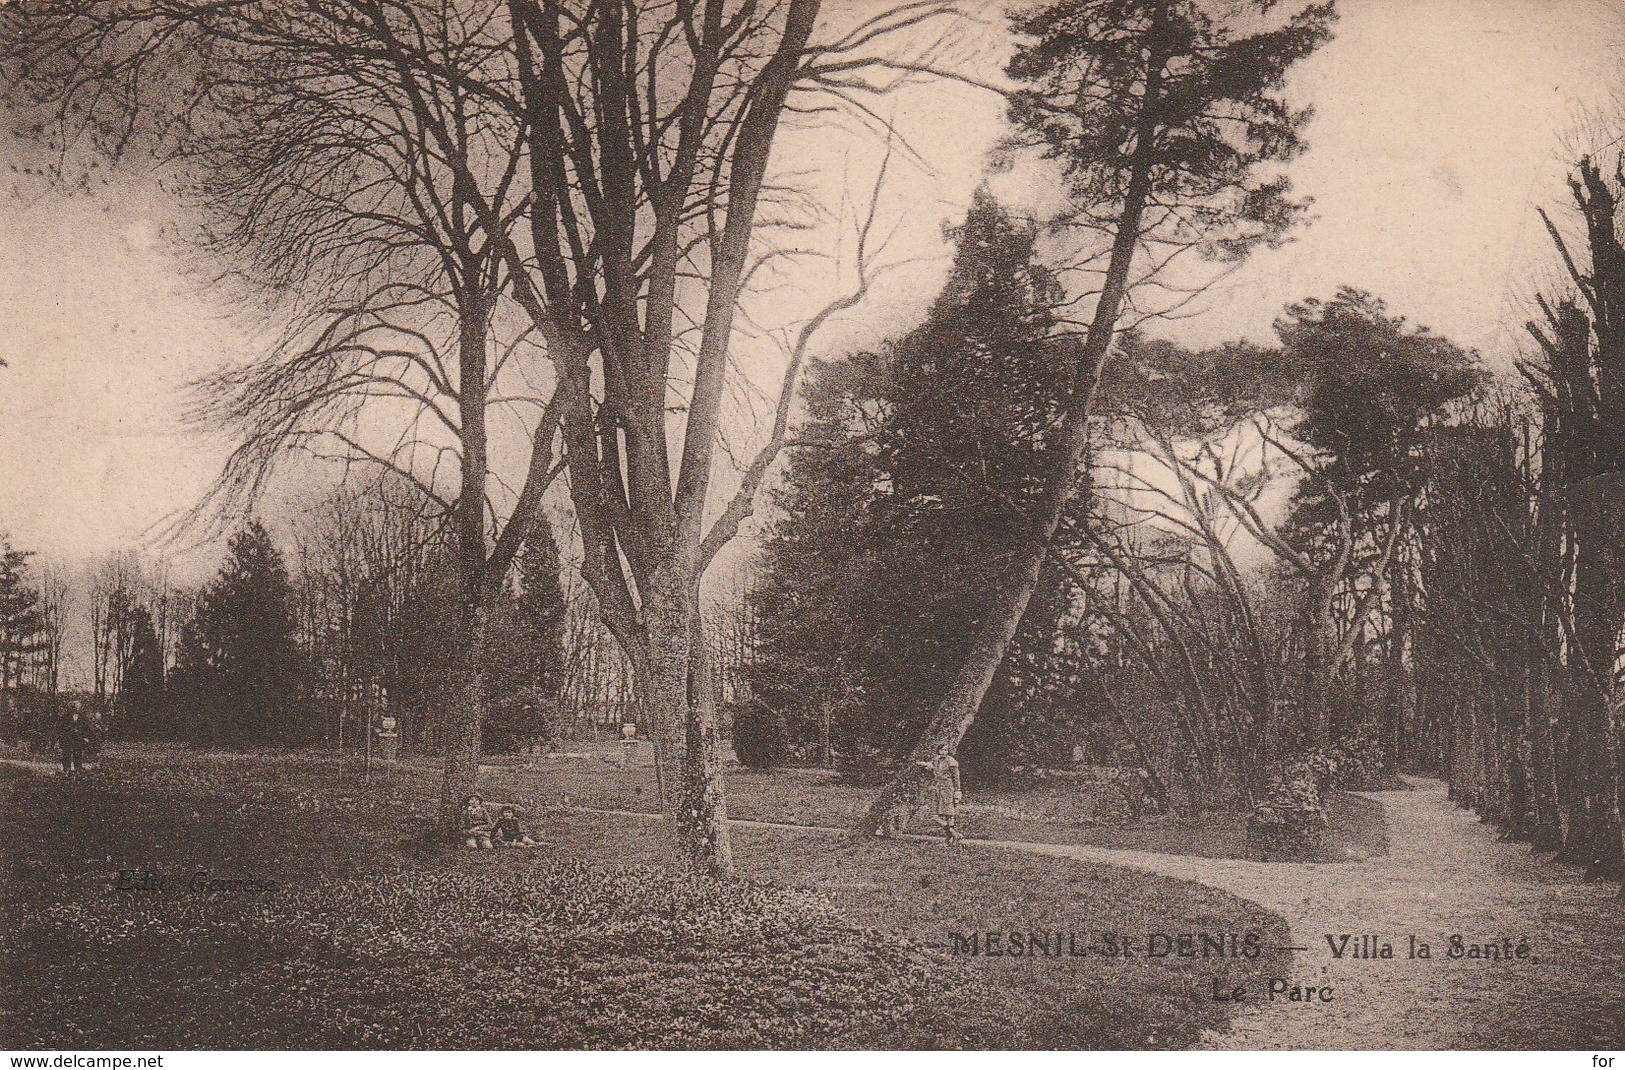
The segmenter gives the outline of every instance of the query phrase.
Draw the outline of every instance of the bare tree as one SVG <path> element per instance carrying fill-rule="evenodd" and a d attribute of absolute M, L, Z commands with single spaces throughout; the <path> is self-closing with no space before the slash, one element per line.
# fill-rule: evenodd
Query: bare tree
<path fill-rule="evenodd" d="M 168 597 L 168 566 L 133 550 L 122 550 L 109 555 L 94 566 L 89 577 L 89 602 L 92 648 L 93 694 L 108 709 L 116 708 L 122 689 L 123 674 L 129 660 L 132 637 L 133 612 L 144 608 L 157 621 L 164 618 Z"/>
<path fill-rule="evenodd" d="M 1574 766 L 1565 771 L 1577 813 L 1568 845 L 1617 868 L 1625 854 L 1625 723 L 1618 682 L 1622 626 L 1625 622 L 1625 565 L 1617 545 L 1625 476 L 1625 247 L 1617 232 L 1619 208 L 1625 189 L 1625 166 L 1616 158 L 1612 175 L 1595 159 L 1587 155 L 1579 161 L 1569 185 L 1584 235 L 1578 252 L 1546 213 L 1541 213 L 1566 273 L 1570 293 L 1557 301 L 1539 300 L 1544 321 L 1528 324 L 1543 359 L 1527 369 L 1547 419 L 1543 460 L 1553 470 L 1549 494 L 1543 496 L 1557 555 L 1562 561 L 1562 600 L 1555 603 L 1558 620 L 1566 622 L 1573 745 L 1565 759 Z"/>
<path fill-rule="evenodd" d="M 1193 531 L 1201 537 L 1215 563 L 1215 576 L 1225 589 L 1250 640 L 1256 665 L 1263 650 L 1260 615 L 1249 604 L 1245 579 L 1228 547 L 1237 532 L 1270 552 L 1302 586 L 1295 630 L 1298 676 L 1295 698 L 1303 713 L 1309 743 L 1322 747 L 1329 742 L 1329 713 L 1333 682 L 1354 652 L 1365 622 L 1383 608 L 1395 553 L 1407 526 L 1408 498 L 1401 496 L 1388 503 L 1383 530 L 1376 534 L 1377 553 L 1362 556 L 1355 552 L 1361 534 L 1345 494 L 1327 479 L 1318 458 L 1271 428 L 1263 415 L 1251 423 L 1261 450 L 1258 470 L 1248 471 L 1208 441 L 1192 456 L 1183 456 L 1170 438 L 1158 439 L 1159 455 L 1175 478 Z M 1317 556 L 1289 542 L 1259 501 L 1274 476 L 1311 480 L 1335 504 L 1332 552 Z M 1268 717 L 1281 688 L 1260 676 L 1258 716 Z M 1335 611 L 1345 595 L 1349 604 L 1341 615 Z M 1282 462 L 1288 471 L 1282 472 L 1274 462 Z"/>
<path fill-rule="evenodd" d="M 262 219 L 288 220 L 300 264 L 376 225 L 394 235 L 362 244 L 384 269 L 397 271 L 400 246 L 421 246 L 442 259 L 432 299 L 453 299 L 461 388 L 439 373 L 434 344 L 375 346 L 349 328 L 304 350 L 308 375 L 283 367 L 239 377 L 224 408 L 259 441 L 238 467 L 260 468 L 269 444 L 301 436 L 319 416 L 330 439 L 334 412 L 380 389 L 399 400 L 404 377 L 379 366 L 391 361 L 440 386 L 439 397 L 405 393 L 461 437 L 461 493 L 445 504 L 461 535 L 471 645 L 482 627 L 483 592 L 502 576 L 550 473 L 551 414 L 561 416 L 570 489 L 584 545 L 583 568 L 607 625 L 628 653 L 661 768 L 685 772 L 669 801 L 689 858 L 719 872 L 730 866 L 714 704 L 695 681 L 699 576 L 736 519 L 710 531 L 706 513 L 739 306 L 758 263 L 773 254 L 757 240 L 762 208 L 778 190 L 769 177 L 772 148 L 785 118 L 893 87 L 931 65 L 930 48 L 885 56 L 885 42 L 949 14 L 947 3 L 896 3 L 818 40 L 819 0 L 573 5 L 534 0 L 434 7 L 405 0 L 219 4 L 48 0 L 10 26 L 36 82 L 80 91 L 44 93 L 65 119 L 76 105 L 111 113 L 112 142 L 212 134 L 194 115 L 252 116 L 296 135 L 262 156 L 306 170 L 289 185 L 280 166 L 270 183 L 248 167 L 244 189 L 224 188 L 228 204 L 254 204 L 225 235 L 229 245 L 262 248 Z M 556 384 L 506 526 L 488 549 L 483 490 L 490 475 L 480 430 L 486 329 L 500 292 L 522 309 Z M 458 738 L 448 751 L 446 798 L 471 778 L 481 677 L 474 662 L 464 666 Z M 166 57 L 178 61 L 168 128 L 138 123 L 144 82 Z M 391 466 L 397 459 L 348 437 L 353 457 Z M 300 110 L 345 121 L 313 136 Z M 336 180 L 346 196 L 385 198 L 377 211 L 331 196 Z M 209 142 L 227 155 L 213 165 L 234 163 L 238 147 L 217 136 Z M 851 113 L 878 124 L 878 117 L 859 102 Z M 282 125 L 275 109 L 298 101 Z M 455 414 L 438 408 L 455 393 Z"/>
<path fill-rule="evenodd" d="M 321 4 L 108 4 L 91 1 L 44 5 L 20 21 L 50 46 L 34 62 L 69 65 L 54 87 L 58 109 L 89 108 L 91 130 L 114 123 L 116 152 L 137 136 L 182 176 L 181 185 L 206 216 L 201 243 L 252 296 L 276 298 L 288 325 L 268 356 L 209 381 L 195 418 L 234 430 L 242 439 L 209 506 L 251 504 L 290 448 L 415 484 L 455 533 L 462 612 L 455 709 L 449 720 L 442 808 L 447 821 L 474 781 L 484 698 L 480 652 L 485 619 L 559 467 L 553 462 L 557 411 L 549 402 L 535 331 L 502 312 L 505 235 L 526 195 L 521 167 L 523 119 L 489 101 L 507 78 L 511 40 L 501 31 L 502 4 L 360 4 L 354 10 Z M 493 426 L 506 419 L 531 443 L 517 474 L 492 467 Z M 96 74 L 80 77 L 76 59 L 101 59 Z M 167 79 L 149 72 L 161 62 L 180 65 Z M 398 67 L 404 52 L 414 60 L 409 78 Z"/>
<path fill-rule="evenodd" d="M 55 564 L 47 564 L 37 569 L 37 587 L 40 597 L 43 638 L 36 686 L 45 693 L 55 695 L 59 692 L 72 589 L 63 566 Z"/>

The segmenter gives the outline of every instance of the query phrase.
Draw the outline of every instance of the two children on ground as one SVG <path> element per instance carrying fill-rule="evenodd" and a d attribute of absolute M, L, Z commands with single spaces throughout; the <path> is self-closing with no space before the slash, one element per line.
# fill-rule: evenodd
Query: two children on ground
<path fill-rule="evenodd" d="M 525 832 L 512 806 L 501 806 L 499 817 L 493 817 L 480 796 L 471 794 L 466 799 L 462 814 L 461 835 L 467 847 L 488 849 L 496 846 L 533 847 L 539 844 Z M 958 843 L 962 838 L 956 827 L 957 811 L 962 799 L 959 765 L 947 744 L 942 744 L 933 759 L 914 763 L 930 774 L 929 801 L 947 844 Z M 893 819 L 880 831 L 881 835 L 899 835 L 909 816 L 907 803 L 894 808 Z M 895 819 L 903 815 L 901 823 Z"/>
<path fill-rule="evenodd" d="M 526 833 L 514 807 L 507 805 L 502 806 L 497 816 L 493 815 L 480 796 L 471 793 L 466 800 L 461 814 L 460 833 L 466 848 L 489 849 L 496 847 L 540 847 L 539 842 Z"/>

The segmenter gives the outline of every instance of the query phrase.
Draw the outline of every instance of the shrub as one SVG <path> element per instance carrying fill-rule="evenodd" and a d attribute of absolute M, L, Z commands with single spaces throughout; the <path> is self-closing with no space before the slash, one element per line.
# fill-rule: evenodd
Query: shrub
<path fill-rule="evenodd" d="M 760 702 L 752 702 L 739 709 L 734 720 L 732 739 L 736 755 L 741 763 L 754 769 L 767 769 L 787 764 L 790 756 L 787 725 L 782 714 Z"/>
<path fill-rule="evenodd" d="M 1323 755 L 1310 755 L 1288 763 L 1272 779 L 1268 792 L 1254 807 L 1247 823 L 1248 851 L 1267 860 L 1308 860 L 1323 856 L 1330 847 L 1330 828 L 1323 801 L 1322 785 L 1331 774 L 1333 762 Z"/>
<path fill-rule="evenodd" d="M 66 711 L 70 696 L 48 693 L 29 687 L 0 690 L 0 741 L 21 746 L 28 753 L 50 757 L 57 752 L 57 725 L 59 717 Z M 94 712 L 87 706 L 87 715 Z"/>
<path fill-rule="evenodd" d="M 1367 728 L 1361 728 L 1341 740 L 1330 749 L 1335 765 L 1335 785 L 1349 790 L 1376 790 L 1382 786 L 1386 769 L 1383 747 L 1378 739 Z"/>
<path fill-rule="evenodd" d="M 1334 789 L 1359 790 L 1373 790 L 1382 784 L 1385 766 L 1382 746 L 1367 728 L 1361 728 L 1330 746 L 1310 750 L 1288 764 L 1287 770 L 1308 776 L 1322 795 Z"/>

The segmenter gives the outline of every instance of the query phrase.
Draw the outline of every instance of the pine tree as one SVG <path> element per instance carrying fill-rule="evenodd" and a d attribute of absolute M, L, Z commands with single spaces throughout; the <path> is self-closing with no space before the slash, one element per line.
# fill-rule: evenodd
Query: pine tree
<path fill-rule="evenodd" d="M 1006 71 L 1021 87 L 1009 99 L 1015 146 L 1031 149 L 1059 164 L 1071 201 L 1066 217 L 1099 271 L 1089 314 L 1061 393 L 1064 415 L 1052 435 L 1051 465 L 1031 501 L 1026 549 L 998 581 L 942 700 L 908 753 L 915 762 L 966 739 L 1016 642 L 1075 501 L 1091 445 L 1099 389 L 1118 330 L 1138 288 L 1163 286 L 1162 269 L 1186 252 L 1237 261 L 1259 246 L 1279 241 L 1303 207 L 1288 197 L 1288 181 L 1277 166 L 1301 150 L 1298 132 L 1308 114 L 1292 109 L 1279 94 L 1288 69 L 1327 39 L 1333 14 L 1330 4 L 1309 5 L 1274 29 L 1250 33 L 1277 0 L 1260 0 L 1212 13 L 1187 0 L 1061 0 L 1022 11 L 1011 24 L 1023 40 Z M 879 792 L 855 829 L 872 832 L 882 827 L 906 783 L 907 764 Z"/>
<path fill-rule="evenodd" d="M 1408 528 L 1407 512 L 1422 492 L 1420 443 L 1428 422 L 1449 404 L 1476 389 L 1483 377 L 1471 354 L 1443 338 L 1388 315 L 1384 303 L 1369 293 L 1344 287 L 1331 301 L 1312 299 L 1291 306 L 1275 327 L 1283 343 L 1282 362 L 1303 374 L 1308 384 L 1291 434 L 1316 452 L 1315 471 L 1298 485 L 1286 535 L 1312 560 L 1331 562 L 1342 556 L 1387 567 L 1374 579 L 1385 584 L 1398 569 L 1386 552 Z M 1305 592 L 1300 631 L 1305 731 L 1312 744 L 1330 744 L 1335 722 L 1332 680 L 1341 670 L 1334 606 L 1341 580 L 1315 579 Z M 1391 648 L 1403 645 L 1410 605 L 1406 598 L 1395 598 Z"/>
<path fill-rule="evenodd" d="M 1393 499 L 1407 495 L 1420 482 L 1418 447 L 1428 419 L 1450 402 L 1469 394 L 1484 378 L 1471 355 L 1448 340 L 1389 315 L 1383 301 L 1363 291 L 1343 287 L 1330 301 L 1311 299 L 1290 306 L 1275 328 L 1283 341 L 1282 363 L 1301 372 L 1307 382 L 1301 417 L 1292 425 L 1293 436 L 1316 450 L 1325 460 L 1315 479 L 1304 483 L 1294 502 L 1293 525 L 1305 543 L 1336 516 L 1332 493 L 1342 494 L 1349 509 L 1369 526 Z"/>

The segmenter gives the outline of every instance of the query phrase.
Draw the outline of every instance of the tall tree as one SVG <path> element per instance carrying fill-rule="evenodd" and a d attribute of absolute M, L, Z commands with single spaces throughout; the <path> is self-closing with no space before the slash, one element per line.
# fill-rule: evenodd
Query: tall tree
<path fill-rule="evenodd" d="M 363 142 L 345 137 L 330 171 L 344 177 L 385 151 L 400 159 L 357 187 L 362 198 L 393 189 L 426 161 L 450 180 L 439 188 L 452 221 L 478 228 L 478 242 L 429 240 L 432 252 L 470 259 L 479 286 L 472 309 L 459 307 L 458 346 L 482 325 L 493 279 L 522 311 L 550 365 L 584 555 L 583 569 L 607 622 L 631 660 L 661 770 L 676 789 L 665 798 L 688 858 L 721 872 L 730 866 L 716 717 L 698 638 L 699 577 L 736 530 L 780 448 L 803 345 L 793 349 L 768 444 L 747 464 L 740 492 L 709 527 L 707 507 L 740 305 L 758 264 L 775 259 L 758 239 L 759 209 L 777 186 L 768 178 L 773 147 L 785 117 L 895 83 L 869 77 L 877 68 L 924 67 L 930 50 L 886 57 L 886 43 L 949 12 L 947 2 L 894 3 L 814 40 L 820 0 L 574 5 L 542 0 L 435 6 L 400 0 L 204 3 L 164 0 L 131 6 L 109 0 L 50 0 L 6 13 L 9 50 L 62 118 L 110 100 L 114 130 L 129 131 L 155 73 L 180 72 L 169 124 L 184 133 L 197 129 L 218 84 L 230 94 L 243 86 L 234 64 L 223 79 L 208 79 L 215 49 L 272 64 L 273 76 L 245 86 L 265 99 L 247 114 L 275 120 L 278 104 L 296 92 L 344 108 L 362 70 L 387 97 L 363 122 Z M 457 739 L 448 751 L 444 796 L 472 777 L 481 686 L 477 662 L 464 659 Z M 485 455 L 469 440 L 455 513 L 470 578 L 484 517 Z M 480 633 L 484 596 L 499 590 L 507 569 L 491 558 L 465 593 L 470 640 Z M 860 256 L 859 281 L 814 321 L 856 303 L 870 282 Z M 456 407 L 467 430 L 477 419 L 479 390 L 463 390 Z M 515 552 L 523 537 L 511 522 L 491 554 Z M 333 144 L 319 136 L 298 142 L 292 162 Z M 531 467 L 538 493 L 550 471 L 545 459 Z M 509 516 L 531 515 L 524 488 Z M 450 44 L 435 29 L 449 21 L 457 30 Z M 316 231 L 342 249 L 343 231 Z M 553 431 L 545 418 L 536 427 L 538 444 Z M 270 208 L 285 191 L 273 183 Z"/>
<path fill-rule="evenodd" d="M 1565 779 L 1574 817 L 1566 831 L 1567 850 L 1588 863 L 1600 861 L 1617 869 L 1625 857 L 1625 705 L 1620 702 L 1619 668 L 1622 629 L 1625 625 L 1625 560 L 1618 533 L 1625 516 L 1625 249 L 1617 229 L 1625 176 L 1617 159 L 1612 175 L 1590 156 L 1582 158 L 1569 182 L 1576 211 L 1585 231 L 1580 249 L 1574 249 L 1549 217 L 1541 213 L 1569 276 L 1570 294 L 1540 303 L 1545 320 L 1528 324 L 1544 358 L 1528 370 L 1542 398 L 1546 421 L 1543 463 L 1552 471 L 1545 524 L 1555 538 L 1557 619 L 1565 621 L 1569 693 Z"/>
<path fill-rule="evenodd" d="M 711 524 L 707 512 L 739 306 L 764 251 L 758 234 L 775 142 L 786 119 L 814 100 L 791 103 L 792 93 L 861 93 L 870 51 L 946 10 L 933 3 L 889 5 L 850 29 L 818 42 L 819 0 L 763 5 L 711 1 L 649 13 L 603 4 L 581 18 L 552 3 L 514 5 L 515 51 L 535 195 L 529 203 L 529 262 L 515 243 L 507 248 L 513 294 L 545 338 L 558 375 L 571 493 L 584 547 L 582 571 L 631 663 L 670 813 L 688 858 L 721 873 L 731 868 L 716 699 L 700 614 L 700 581 L 707 567 L 749 514 L 753 496 L 784 443 L 791 400 L 808 339 L 828 317 L 861 301 L 872 278 L 867 260 L 875 199 L 859 229 L 855 284 L 802 327 L 786 368 L 769 440 L 744 469 L 741 489 Z"/>
<path fill-rule="evenodd" d="M 908 607 L 872 597 L 893 561 L 882 554 L 885 526 L 878 505 L 890 491 L 879 442 L 892 408 L 888 351 L 866 351 L 812 365 L 802 394 L 805 410 L 783 479 L 771 494 L 775 512 L 767 531 L 758 581 L 747 597 L 758 622 L 757 640 L 745 670 L 753 701 L 735 716 L 735 748 L 742 761 L 766 766 L 787 761 L 789 748 L 815 749 L 821 763 L 831 764 L 838 744 L 848 757 L 883 753 L 908 725 L 905 707 L 872 699 L 879 624 L 884 615 L 901 615 Z"/>
<path fill-rule="evenodd" d="M 277 309 L 286 327 L 264 357 L 209 379 L 194 417 L 211 426 L 223 425 L 241 439 L 210 502 L 228 520 L 249 509 L 290 450 L 342 463 L 347 473 L 383 474 L 414 487 L 455 533 L 455 598 L 463 625 L 448 635 L 456 697 L 446 706 L 442 820 L 449 822 L 474 779 L 486 699 L 481 634 L 539 502 L 559 468 L 553 462 L 556 425 L 534 336 L 503 305 L 498 238 L 526 194 L 520 115 L 491 101 L 511 75 L 501 2 L 437 5 L 398 0 L 341 9 L 319 3 L 210 5 L 184 2 L 127 5 L 96 0 L 54 0 L 13 17 L 15 38 L 27 41 L 28 87 L 118 155 L 138 146 L 164 162 L 175 186 L 206 219 L 195 240 L 229 268 L 240 298 Z M 491 439 L 513 427 L 532 447 L 511 472 L 493 469 Z"/>
<path fill-rule="evenodd" d="M 304 742 L 316 727 L 302 724 L 295 703 L 302 674 L 296 641 L 292 587 L 282 558 L 264 527 L 256 520 L 230 540 L 228 559 L 201 598 L 188 642 L 183 643 L 182 671 L 205 720 L 203 735 L 213 743 L 238 747 L 267 742 Z"/>
<path fill-rule="evenodd" d="M 793 714 L 802 735 L 833 720 L 850 759 L 891 763 L 910 747 L 951 680 L 998 577 L 1028 545 L 1022 516 L 1043 481 L 1052 429 L 1058 421 L 1068 348 L 1052 335 L 1061 294 L 1052 274 L 1037 261 L 1035 227 L 1015 220 L 983 189 L 953 236 L 957 249 L 948 279 L 922 325 L 875 354 L 858 354 L 846 368 L 825 368 L 812 403 L 816 441 L 796 453 L 764 560 L 765 578 L 754 597 L 762 616 L 763 656 L 752 668 L 753 690 L 765 703 Z M 1065 582 L 1052 575 L 1048 613 L 1032 620 L 1007 661 L 1005 677 L 974 742 L 979 773 L 998 775 L 1033 749 L 1051 748 L 1039 709 L 1058 616 L 1067 605 Z"/>
<path fill-rule="evenodd" d="M 1018 87 L 1009 104 L 1015 143 L 1058 163 L 1074 206 L 1069 221 L 1103 243 L 1090 289 L 1097 295 L 1067 378 L 1064 415 L 1043 487 L 1029 514 L 1030 546 L 997 582 L 998 596 L 980 622 L 974 641 L 948 693 L 909 757 L 922 761 L 944 744 L 956 746 L 970 728 L 1038 586 L 1050 547 L 1071 505 L 1089 438 L 1097 394 L 1130 292 L 1158 286 L 1173 259 L 1190 249 L 1219 260 L 1237 261 L 1260 245 L 1281 241 L 1302 207 L 1289 198 L 1287 178 L 1267 165 L 1291 159 L 1302 149 L 1299 133 L 1308 113 L 1291 108 L 1280 94 L 1286 71 L 1329 39 L 1332 4 L 1308 5 L 1273 29 L 1244 33 L 1245 18 L 1217 19 L 1189 0 L 1064 0 L 1020 15 L 1013 27 L 1024 40 L 1008 68 Z M 901 774 L 883 789 L 860 826 L 871 831 L 881 826 L 903 781 Z M 1242 8 L 1268 14 L 1273 0 L 1259 0 Z"/>
<path fill-rule="evenodd" d="M 564 602 L 559 580 L 561 562 L 549 525 L 544 521 L 533 528 L 521 553 L 507 597 L 503 600 L 490 636 L 492 673 L 492 706 L 486 722 L 493 749 L 508 750 L 556 737 L 559 730 L 558 705 L 564 662 Z"/>
<path fill-rule="evenodd" d="M 1289 424 L 1291 436 L 1309 448 L 1313 460 L 1296 490 L 1287 539 L 1316 566 L 1308 575 L 1301 631 L 1305 712 L 1310 742 L 1321 747 L 1330 743 L 1330 680 L 1338 669 L 1336 650 L 1345 631 L 1363 626 L 1363 619 L 1332 619 L 1338 598 L 1357 598 L 1363 593 L 1345 589 L 1350 578 L 1363 575 L 1378 591 L 1364 603 L 1381 610 L 1397 550 L 1409 531 L 1407 515 L 1423 489 L 1421 443 L 1429 422 L 1480 385 L 1484 377 L 1473 356 L 1450 341 L 1388 314 L 1384 303 L 1369 293 L 1344 287 L 1331 300 L 1310 299 L 1292 306 L 1275 327 L 1283 342 L 1282 359 L 1306 377 L 1300 416 Z M 1388 559 L 1379 571 L 1362 567 L 1388 549 Z M 1359 568 L 1324 566 L 1343 556 Z"/>
<path fill-rule="evenodd" d="M 121 674 L 123 681 L 117 711 L 121 731 L 134 738 L 152 738 L 167 734 L 163 721 L 166 705 L 164 692 L 165 668 L 158 635 L 151 613 L 144 608 L 138 608 L 132 613 L 131 640 L 126 664 Z"/>
<path fill-rule="evenodd" d="M 1411 761 L 1435 761 L 1449 780 L 1452 797 L 1543 850 L 1557 848 L 1555 753 L 1545 694 L 1557 653 L 1543 615 L 1543 577 L 1534 566 L 1540 545 L 1527 456 L 1520 448 L 1516 409 L 1487 407 L 1463 420 L 1429 429 L 1423 451 L 1428 480 L 1419 515 L 1419 587 L 1425 594 L 1415 648 L 1419 697 L 1429 725 L 1412 740 Z"/>
<path fill-rule="evenodd" d="M 27 569 L 30 553 L 13 549 L 0 535 L 0 693 L 23 685 L 29 668 L 46 643 L 46 622 L 39 592 L 30 584 Z"/>
<path fill-rule="evenodd" d="M 533 527 L 519 556 L 517 567 L 519 586 L 518 604 L 527 635 L 526 651 L 532 685 L 540 701 L 556 705 L 563 684 L 566 605 L 560 579 L 562 563 L 551 525 L 544 521 Z"/>

